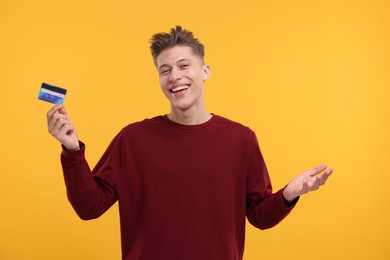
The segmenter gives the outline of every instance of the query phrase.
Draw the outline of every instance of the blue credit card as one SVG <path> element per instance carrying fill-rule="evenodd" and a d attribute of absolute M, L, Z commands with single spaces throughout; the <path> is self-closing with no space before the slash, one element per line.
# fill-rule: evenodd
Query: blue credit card
<path fill-rule="evenodd" d="M 38 97 L 38 99 L 55 104 L 62 104 L 64 101 L 67 90 L 63 88 L 45 83 L 42 83 L 42 84 Z"/>

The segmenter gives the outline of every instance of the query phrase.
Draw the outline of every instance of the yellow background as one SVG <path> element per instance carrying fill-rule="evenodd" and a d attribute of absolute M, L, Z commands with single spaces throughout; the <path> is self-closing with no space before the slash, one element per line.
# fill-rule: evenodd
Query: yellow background
<path fill-rule="evenodd" d="M 1 118 L 0 259 L 120 259 L 120 245 L 118 211 L 116 205 L 98 220 L 86 222 L 79 220 L 67 201 L 59 161 L 60 145 L 47 133 L 45 113 L 52 105 L 36 100 L 42 81 L 67 88 L 66 106 L 81 139 L 87 143 L 87 158 L 93 167 L 115 134 L 128 123 L 168 112 L 170 106 L 159 89 L 158 78 L 149 51 L 148 40 L 153 33 L 165 31 L 178 24 L 193 31 L 206 46 L 206 61 L 212 67 L 212 77 L 206 84 L 206 102 L 208 111 L 225 116 L 249 126 L 256 132 L 276 190 L 284 186 L 293 176 L 318 164 L 324 162 L 335 168 L 335 173 L 321 190 L 302 197 L 297 207 L 279 226 L 266 231 L 259 231 L 248 225 L 244 258 L 248 260 L 263 259 L 390 259 L 389 167 L 390 55 L 390 1 L 260 1 L 256 0 L 142 1 L 106 1 L 0 0 L 0 104 Z"/>

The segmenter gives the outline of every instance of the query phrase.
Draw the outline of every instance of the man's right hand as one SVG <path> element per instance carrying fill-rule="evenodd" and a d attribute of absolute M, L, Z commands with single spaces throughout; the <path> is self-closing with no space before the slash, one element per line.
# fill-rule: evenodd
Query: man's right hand
<path fill-rule="evenodd" d="M 75 129 L 73 125 L 69 119 L 63 104 L 59 104 L 52 107 L 47 113 L 47 118 L 48 132 L 55 138 L 63 145 L 64 145 L 66 149 L 71 151 L 75 151 L 80 149 L 79 143 Z"/>

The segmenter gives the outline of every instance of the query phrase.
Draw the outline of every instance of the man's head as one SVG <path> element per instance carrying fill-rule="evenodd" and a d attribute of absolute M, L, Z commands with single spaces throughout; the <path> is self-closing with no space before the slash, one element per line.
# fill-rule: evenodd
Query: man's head
<path fill-rule="evenodd" d="M 201 58 L 202 62 L 204 58 L 204 45 L 196 38 L 194 36 L 192 32 L 184 29 L 183 30 L 181 26 L 177 26 L 171 29 L 170 33 L 158 33 L 152 36 L 150 43 L 151 43 L 150 47 L 153 58 L 155 65 L 157 64 L 157 58 L 161 53 L 163 51 L 176 46 L 186 46 L 190 47 L 193 53 Z"/>
<path fill-rule="evenodd" d="M 204 81 L 210 77 L 210 67 L 204 63 L 204 46 L 194 37 L 192 32 L 182 29 L 179 25 L 169 33 L 163 33 L 155 34 L 151 41 L 151 49 L 154 60 L 159 76 L 160 86 L 163 92 L 170 102 L 171 106 L 171 113 L 176 115 L 184 111 L 192 111 L 193 114 L 206 116 L 204 102 Z"/>

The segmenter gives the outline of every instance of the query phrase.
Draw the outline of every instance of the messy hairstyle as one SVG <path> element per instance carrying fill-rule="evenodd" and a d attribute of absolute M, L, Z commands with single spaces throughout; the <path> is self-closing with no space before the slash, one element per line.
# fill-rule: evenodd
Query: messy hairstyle
<path fill-rule="evenodd" d="M 158 33 L 153 35 L 150 41 L 150 47 L 153 58 L 155 65 L 157 64 L 156 61 L 159 54 L 163 51 L 178 45 L 181 46 L 187 46 L 191 48 L 194 54 L 199 56 L 203 62 L 204 56 L 204 45 L 196 38 L 194 36 L 192 32 L 182 28 L 182 27 L 177 25 L 176 27 L 171 29 L 169 33 Z"/>

